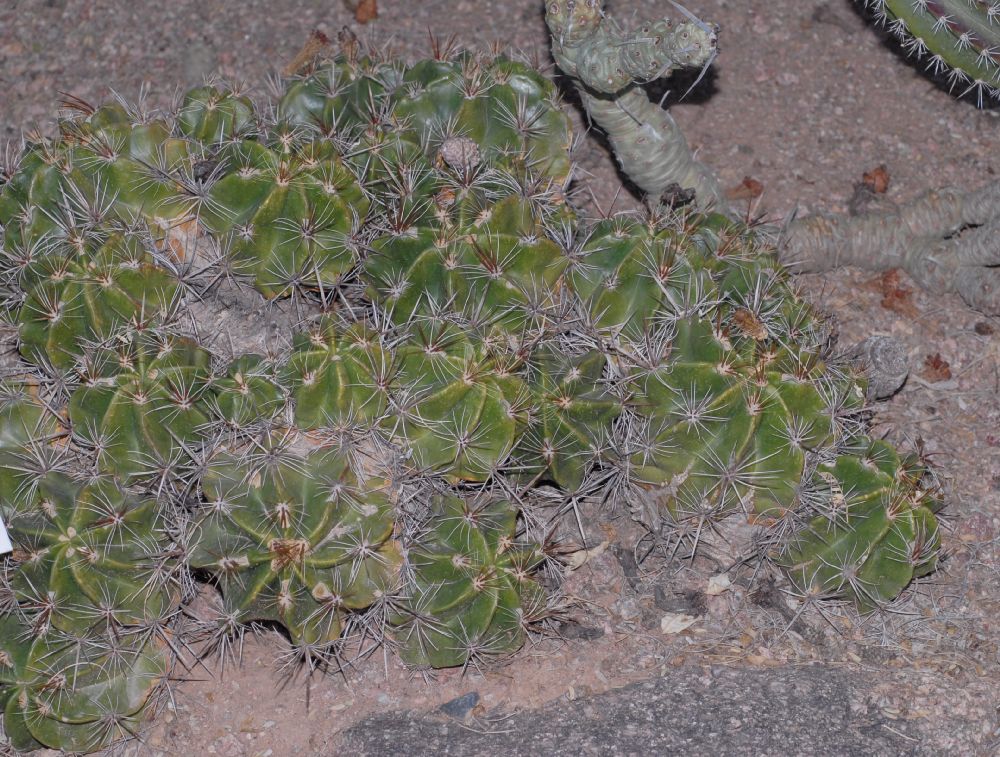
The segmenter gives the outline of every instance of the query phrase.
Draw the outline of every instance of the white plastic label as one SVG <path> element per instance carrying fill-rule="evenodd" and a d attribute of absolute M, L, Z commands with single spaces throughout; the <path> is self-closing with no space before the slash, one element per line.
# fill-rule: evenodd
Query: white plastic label
<path fill-rule="evenodd" d="M 4 524 L 1 516 L 0 518 L 0 555 L 14 551 Z"/>

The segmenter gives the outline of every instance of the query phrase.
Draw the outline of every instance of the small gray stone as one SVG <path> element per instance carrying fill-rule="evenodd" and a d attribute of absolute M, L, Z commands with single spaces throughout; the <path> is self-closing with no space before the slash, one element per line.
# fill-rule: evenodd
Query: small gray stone
<path fill-rule="evenodd" d="M 848 356 L 861 364 L 868 378 L 868 398 L 874 400 L 886 399 L 898 392 L 905 382 L 909 373 L 908 355 L 904 346 L 892 336 L 876 335 L 868 338 L 848 350 Z"/>
<path fill-rule="evenodd" d="M 463 720 L 480 701 L 480 696 L 477 692 L 473 691 L 451 700 L 440 706 L 439 710 L 443 713 L 458 720 Z"/>

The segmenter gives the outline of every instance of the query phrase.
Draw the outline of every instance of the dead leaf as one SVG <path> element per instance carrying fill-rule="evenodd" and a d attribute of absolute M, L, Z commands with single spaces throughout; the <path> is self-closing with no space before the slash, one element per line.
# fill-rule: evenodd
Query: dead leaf
<path fill-rule="evenodd" d="M 770 335 L 764 323 L 753 313 L 749 310 L 741 308 L 735 311 L 733 318 L 736 325 L 742 332 L 756 341 L 764 341 L 768 339 Z"/>
<path fill-rule="evenodd" d="M 378 16 L 377 0 L 344 0 L 345 7 L 354 12 L 356 22 L 360 24 L 365 24 L 377 18 Z"/>
<path fill-rule="evenodd" d="M 921 374 L 923 378 L 932 383 L 937 383 L 950 380 L 952 376 L 950 364 L 941 357 L 940 352 L 935 354 L 926 356 L 924 363 L 924 368 Z"/>
<path fill-rule="evenodd" d="M 745 176 L 740 184 L 735 187 L 728 189 L 725 193 L 728 199 L 733 200 L 752 200 L 761 196 L 764 191 L 764 185 L 759 181 L 749 176 Z"/>
<path fill-rule="evenodd" d="M 669 635 L 677 634 L 687 629 L 697 621 L 696 617 L 684 614 L 666 614 L 661 619 L 661 633 Z"/>
<path fill-rule="evenodd" d="M 727 591 L 731 586 L 731 581 L 728 574 L 720 574 L 712 576 L 709 580 L 705 593 L 710 596 L 717 596 Z"/>
<path fill-rule="evenodd" d="M 293 60 L 286 66 L 283 72 L 284 76 L 293 76 L 309 72 L 317 59 L 324 53 L 331 43 L 329 38 L 318 29 L 313 31 Z"/>
<path fill-rule="evenodd" d="M 912 300 L 913 290 L 903 285 L 900 278 L 900 270 L 895 268 L 884 272 L 869 285 L 882 294 L 881 306 L 905 316 L 916 319 L 920 312 Z"/>
<path fill-rule="evenodd" d="M 881 164 L 868 172 L 864 173 L 862 178 L 863 184 L 869 188 L 874 194 L 883 194 L 887 192 L 890 182 L 890 175 L 885 164 Z"/>

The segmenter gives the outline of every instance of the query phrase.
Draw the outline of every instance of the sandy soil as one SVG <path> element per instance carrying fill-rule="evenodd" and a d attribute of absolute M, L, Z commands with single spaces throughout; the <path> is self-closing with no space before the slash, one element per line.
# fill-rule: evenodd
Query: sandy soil
<path fill-rule="evenodd" d="M 870 275 L 844 271 L 800 280 L 812 299 L 836 320 L 845 345 L 872 333 L 893 334 L 907 346 L 914 372 L 902 393 L 877 408 L 876 425 L 891 439 L 929 452 L 942 476 L 948 498 L 947 560 L 942 570 L 916 587 L 896 612 L 860 621 L 846 612 L 795 611 L 761 591 L 748 596 L 745 575 L 733 575 L 733 587 L 717 596 L 705 596 L 712 564 L 669 565 L 652 555 L 636 573 L 625 545 L 637 530 L 616 514 L 592 514 L 588 546 L 610 545 L 567 579 L 565 589 L 581 601 L 559 638 L 540 639 L 507 666 L 493 671 L 447 671 L 431 680 L 406 672 L 396 660 L 376 655 L 336 676 L 282 682 L 273 665 L 286 643 L 275 634 L 247 640 L 240 668 L 198 667 L 179 675 L 170 701 L 137 750 L 141 753 L 246 755 L 331 754 L 340 745 L 339 733 L 369 713 L 394 709 L 429 710 L 470 691 L 479 692 L 479 705 L 468 715 L 470 727 L 488 728 L 508 713 L 561 698 L 571 700 L 654 676 L 696 676 L 705 665 L 783 666 L 822 661 L 857 672 L 861 688 L 853 710 L 912 741 L 916 754 L 988 754 L 1000 746 L 1000 416 L 1000 322 L 982 317 L 954 298 L 927 296 L 918 291 L 889 298 Z M 722 25 L 722 56 L 706 79 L 673 111 L 705 161 L 718 168 L 727 186 L 752 176 L 766 191 L 752 210 L 780 218 L 797 208 L 843 211 L 862 173 L 884 163 L 891 177 L 890 196 L 901 201 L 933 186 L 986 183 L 1000 167 L 995 148 L 1000 112 L 956 100 L 900 57 L 849 0 L 688 0 L 693 12 Z M 245 79 L 262 92 L 268 72 L 289 60 L 313 27 L 333 33 L 352 18 L 335 0 L 174 0 L 6 0 L 0 9 L 0 139 L 47 120 L 60 91 L 100 100 L 113 88 L 133 98 L 148 81 L 154 102 L 165 103 L 179 88 L 213 72 Z M 406 56 L 417 57 L 427 49 L 427 31 L 475 45 L 503 39 L 548 61 L 540 0 L 380 0 L 381 18 L 367 29 Z M 596 204 L 605 210 L 633 205 L 600 141 L 592 136 L 581 145 L 578 156 Z M 646 17 L 665 12 L 663 2 L 615 0 L 611 9 Z M 699 616 L 682 634 L 661 634 L 661 616 L 684 610 Z M 949 364 L 950 377 L 924 366 L 934 354 Z"/>

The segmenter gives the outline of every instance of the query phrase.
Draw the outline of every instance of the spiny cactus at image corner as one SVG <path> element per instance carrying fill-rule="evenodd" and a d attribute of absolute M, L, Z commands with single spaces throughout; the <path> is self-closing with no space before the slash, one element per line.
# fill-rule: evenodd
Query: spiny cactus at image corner
<path fill-rule="evenodd" d="M 929 70 L 936 74 L 944 75 L 950 86 L 962 94 L 973 93 L 981 106 L 985 97 L 994 98 L 1000 97 L 1000 4 L 994 0 L 864 0 L 864 4 L 873 11 L 876 17 L 894 35 L 901 40 L 904 49 L 925 62 Z"/>
<path fill-rule="evenodd" d="M 510 657 L 561 608 L 545 500 L 590 498 L 629 511 L 658 538 L 677 538 L 697 549 L 712 525 L 727 517 L 750 518 L 764 536 L 761 558 L 787 571 L 789 585 L 804 596 L 851 601 L 863 612 L 882 607 L 936 564 L 938 498 L 923 466 L 866 436 L 863 377 L 830 354 L 828 328 L 790 286 L 768 230 L 733 219 L 724 208 L 650 206 L 645 213 L 590 220 L 571 204 L 572 130 L 551 82 L 517 59 L 438 48 L 434 58 L 409 65 L 347 43 L 342 54 L 283 81 L 275 104 L 214 82 L 190 91 L 170 114 L 119 103 L 97 108 L 72 100 L 54 138 L 26 138 L 1 175 L 0 291 L 21 352 L 0 392 L 0 511 L 16 547 L 0 569 L 0 700 L 5 738 L 16 749 L 98 750 L 134 736 L 159 702 L 187 644 L 233 651 L 245 630 L 279 625 L 290 638 L 290 659 L 318 670 L 384 645 L 415 667 L 470 666 Z M 291 299 L 302 323 L 265 354 L 238 333 L 187 317 L 196 305 L 216 317 L 234 298 L 275 308 Z M 673 27 L 629 64 L 648 75 L 713 57 L 714 33 L 691 19 Z M 573 16 L 599 5 L 552 2 L 547 7 L 561 62 L 580 62 L 572 44 L 600 27 Z M 187 619 L 197 580 L 217 587 L 217 602 Z M 711 176 L 696 167 L 691 175 L 711 192 Z"/>

